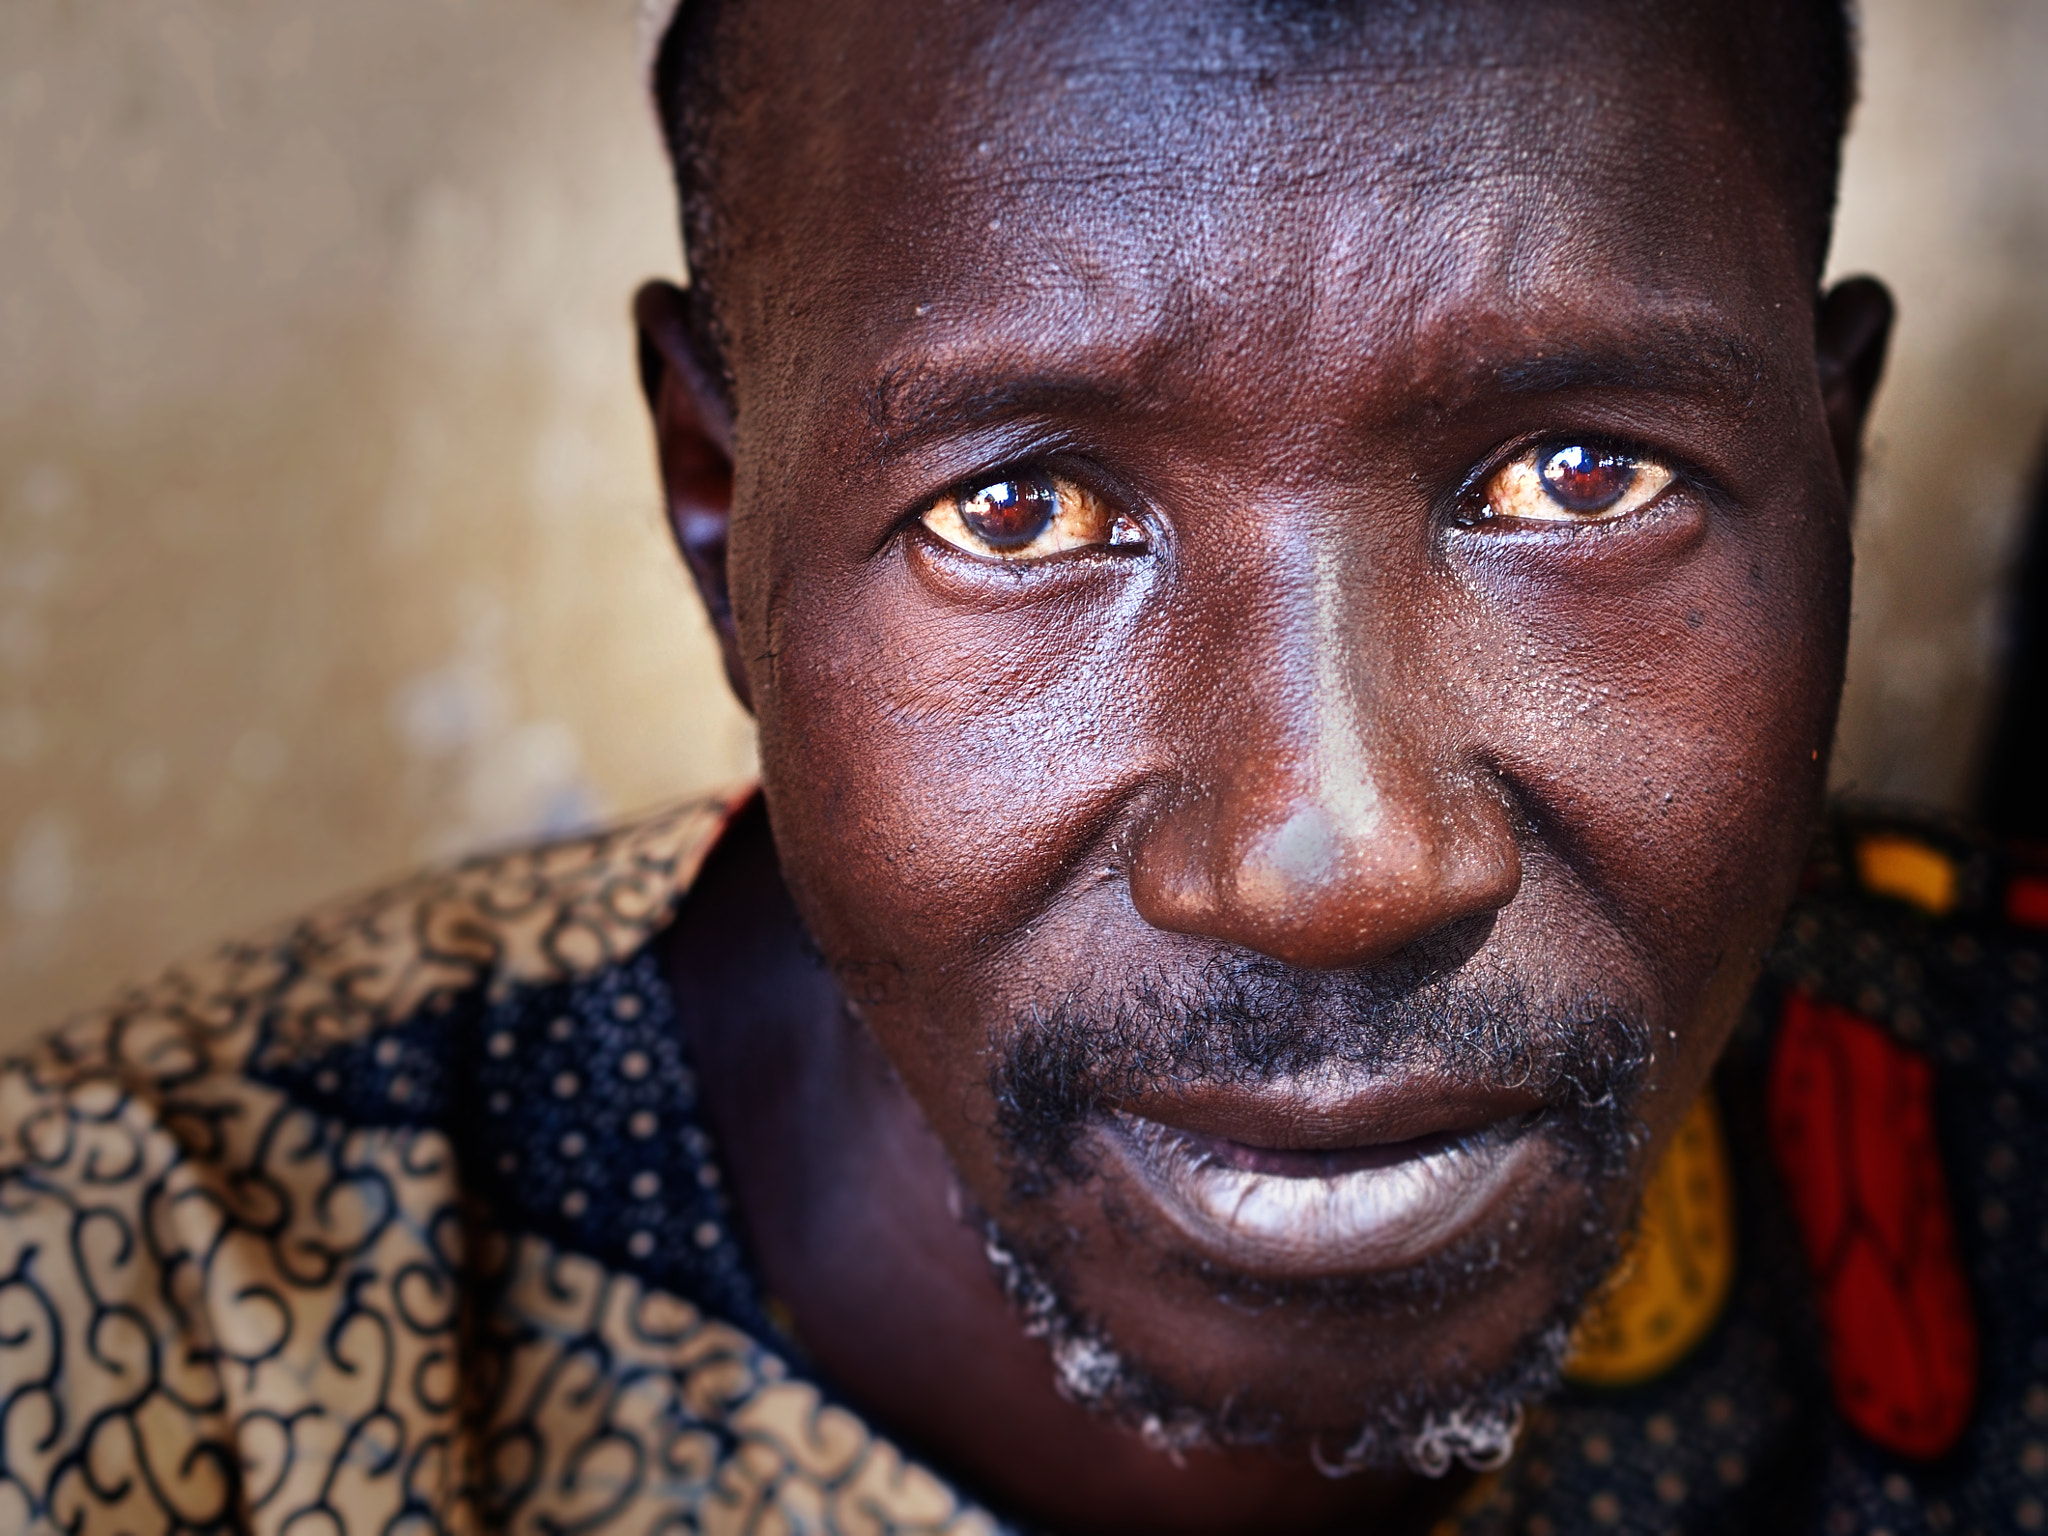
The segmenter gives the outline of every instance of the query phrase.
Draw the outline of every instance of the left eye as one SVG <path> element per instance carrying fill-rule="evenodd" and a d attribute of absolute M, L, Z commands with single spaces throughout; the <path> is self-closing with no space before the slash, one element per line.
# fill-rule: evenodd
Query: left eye
<path fill-rule="evenodd" d="M 964 491 L 939 496 L 919 514 L 924 527 L 943 542 L 980 557 L 1010 562 L 1032 561 L 1075 549 L 1142 546 L 1144 540 L 1138 526 L 1084 487 L 1062 477 L 1040 470 L 996 477 Z"/>
<path fill-rule="evenodd" d="M 1548 444 L 1530 450 L 1496 471 L 1485 486 L 1486 518 L 1528 522 L 1581 523 L 1613 520 L 1643 508 L 1673 482 L 1674 472 L 1658 462 L 1588 443 Z"/>

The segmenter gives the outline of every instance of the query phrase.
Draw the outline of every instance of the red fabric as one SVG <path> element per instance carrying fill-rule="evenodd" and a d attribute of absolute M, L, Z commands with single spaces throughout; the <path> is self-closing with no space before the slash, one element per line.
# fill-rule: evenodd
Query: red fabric
<path fill-rule="evenodd" d="M 1947 1189 L 1934 1137 L 1929 1065 L 1868 1020 L 1795 991 L 1787 998 L 1771 1071 L 1768 1106 L 1772 1139 L 1820 1290 L 1835 1397 L 1844 1416 L 1870 1440 L 1906 1456 L 1933 1459 L 1952 1446 L 1966 1425 L 1976 1392 L 1979 1342 L 1968 1289 L 1958 1257 Z"/>
<path fill-rule="evenodd" d="M 2007 886 L 2007 916 L 2014 924 L 2035 928 L 2048 928 L 2048 879 L 2038 875 L 2015 875 Z"/>

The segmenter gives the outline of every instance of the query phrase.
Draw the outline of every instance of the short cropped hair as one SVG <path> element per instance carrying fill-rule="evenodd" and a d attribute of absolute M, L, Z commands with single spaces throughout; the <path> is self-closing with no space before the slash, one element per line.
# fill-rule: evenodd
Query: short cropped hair
<path fill-rule="evenodd" d="M 1844 137 L 1856 94 L 1856 25 L 1852 0 L 1709 0 L 1729 28 L 1732 60 L 1740 76 L 1757 86 L 1746 107 L 1754 113 L 1760 139 L 1771 152 L 1816 285 L 1821 280 L 1832 232 Z M 726 339 L 715 297 L 729 248 L 722 211 L 721 157 L 716 130 L 734 103 L 734 90 L 726 63 L 736 42 L 732 31 L 745 7 L 741 0 L 685 0 L 655 54 L 651 82 L 678 194 L 681 230 L 691 272 L 689 322 L 702 357 L 721 369 L 716 383 L 733 403 Z M 1338 9 L 1345 0 L 1293 0 L 1294 9 Z"/>

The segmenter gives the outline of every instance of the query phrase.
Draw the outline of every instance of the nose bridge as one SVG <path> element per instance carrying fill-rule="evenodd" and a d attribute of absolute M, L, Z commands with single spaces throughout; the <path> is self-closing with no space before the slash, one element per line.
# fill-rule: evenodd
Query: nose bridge
<path fill-rule="evenodd" d="M 1311 551 L 1302 577 L 1272 603 L 1269 622 L 1244 631 L 1247 686 L 1237 692 L 1245 714 L 1225 727 L 1203 752 L 1229 760 L 1228 771 L 1210 780 L 1222 790 L 1217 812 L 1250 830 L 1262 827 L 1279 867 L 1307 869 L 1336 851 L 1333 841 L 1367 834 L 1386 817 L 1382 779 L 1399 764 L 1400 744 L 1382 739 L 1393 722 L 1378 719 L 1381 689 L 1400 687 L 1392 672 L 1397 646 L 1378 630 L 1389 614 L 1373 612 L 1372 594 L 1325 552 Z M 1265 878 L 1257 864 L 1239 877 Z"/>
<path fill-rule="evenodd" d="M 1425 605 L 1402 577 L 1347 566 L 1326 549 L 1301 561 L 1295 581 L 1274 585 L 1255 602 L 1225 600 L 1222 617 L 1201 629 L 1230 639 L 1208 662 L 1229 682 L 1200 719 L 1186 723 L 1178 794 L 1159 809 L 1133 849 L 1132 890 L 1140 911 L 1154 926 L 1207 936 L 1305 966 L 1338 967 L 1378 959 L 1446 924 L 1505 905 L 1519 884 L 1519 858 L 1505 800 L 1468 753 L 1453 697 L 1421 658 L 1436 654 Z"/>

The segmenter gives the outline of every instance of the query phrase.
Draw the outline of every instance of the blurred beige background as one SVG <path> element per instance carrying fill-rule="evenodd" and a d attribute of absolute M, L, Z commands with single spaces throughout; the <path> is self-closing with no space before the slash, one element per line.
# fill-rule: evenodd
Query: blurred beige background
<path fill-rule="evenodd" d="M 752 748 L 664 535 L 635 382 L 626 301 L 639 277 L 676 271 L 672 196 L 636 83 L 630 0 L 6 0 L 0 7 L 0 1045 L 196 945 L 433 857 L 638 807 L 747 772 Z M 1868 0 L 1865 103 L 1852 140 L 1836 266 L 1891 279 L 1904 314 L 1864 503 L 1856 633 L 1839 775 L 1866 788 L 1959 806 L 1967 799 L 2015 514 L 2048 401 L 2048 0 Z"/>

